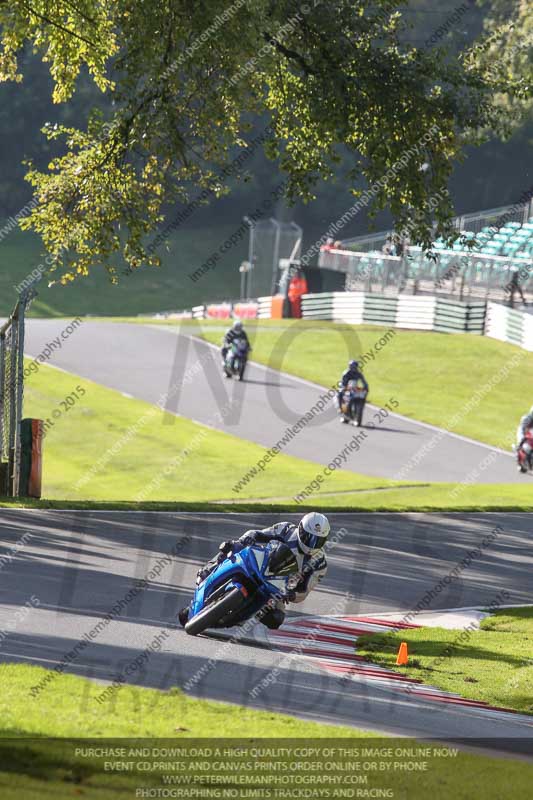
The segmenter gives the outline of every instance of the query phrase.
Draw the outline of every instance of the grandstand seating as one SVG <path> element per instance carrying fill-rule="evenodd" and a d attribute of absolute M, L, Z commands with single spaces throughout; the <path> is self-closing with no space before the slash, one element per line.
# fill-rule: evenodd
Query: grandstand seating
<path fill-rule="evenodd" d="M 499 228 L 484 227 L 477 233 L 470 231 L 461 231 L 466 240 L 473 240 L 476 244 L 475 249 L 478 253 L 490 256 L 496 255 L 514 259 L 531 259 L 533 255 L 533 217 L 526 223 L 522 224 L 515 222 L 509 222 Z M 467 250 L 466 245 L 459 240 L 453 246 L 454 251 Z M 436 250 L 447 249 L 443 241 L 438 239 L 434 244 Z"/>
<path fill-rule="evenodd" d="M 522 209 L 505 207 L 455 218 L 455 226 L 462 236 L 451 246 L 438 238 L 433 244 L 434 258 L 429 258 L 420 246 L 408 245 L 406 261 L 383 252 L 383 246 L 392 235 L 391 231 L 360 237 L 333 244 L 329 242 L 321 247 L 319 267 L 346 273 L 345 289 L 349 291 L 381 292 L 386 294 L 403 293 L 442 293 L 463 298 L 490 298 L 500 302 L 509 300 L 509 286 L 513 272 L 520 270 L 520 283 L 523 291 L 532 294 L 533 287 L 533 202 Z"/>

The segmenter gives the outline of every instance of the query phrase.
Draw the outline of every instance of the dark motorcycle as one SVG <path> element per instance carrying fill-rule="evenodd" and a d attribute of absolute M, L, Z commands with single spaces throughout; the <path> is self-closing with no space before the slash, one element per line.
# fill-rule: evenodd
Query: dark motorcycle
<path fill-rule="evenodd" d="M 236 338 L 230 345 L 227 351 L 223 366 L 226 377 L 231 378 L 236 375 L 242 382 L 246 366 L 248 350 L 248 344 L 244 338 Z"/>
<path fill-rule="evenodd" d="M 344 423 L 348 424 L 350 423 L 358 426 L 362 425 L 363 412 L 368 392 L 362 385 L 361 387 L 355 379 L 348 382 L 342 393 L 341 397 L 339 410 Z"/>

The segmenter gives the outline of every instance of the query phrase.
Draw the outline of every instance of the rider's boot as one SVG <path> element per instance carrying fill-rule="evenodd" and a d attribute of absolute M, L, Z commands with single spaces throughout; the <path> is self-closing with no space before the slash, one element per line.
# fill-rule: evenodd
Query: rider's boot
<path fill-rule="evenodd" d="M 284 611 L 280 608 L 273 608 L 275 609 L 270 609 L 264 613 L 259 617 L 260 622 L 270 629 L 277 629 L 283 624 L 285 617 Z"/>
<path fill-rule="evenodd" d="M 178 619 L 182 627 L 186 627 L 185 626 L 188 620 L 190 607 L 189 606 L 182 608 L 178 613 Z"/>
<path fill-rule="evenodd" d="M 276 629 L 280 627 L 285 618 L 284 606 L 282 601 L 272 598 L 256 613 L 256 618 L 263 624 L 270 629 Z"/>

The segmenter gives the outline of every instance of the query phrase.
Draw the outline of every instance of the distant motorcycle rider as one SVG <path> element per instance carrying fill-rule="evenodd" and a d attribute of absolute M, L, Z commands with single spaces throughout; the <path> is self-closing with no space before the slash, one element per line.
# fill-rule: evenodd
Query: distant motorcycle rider
<path fill-rule="evenodd" d="M 198 571 L 197 584 L 201 583 L 231 552 L 236 553 L 244 547 L 254 544 L 266 544 L 271 541 L 281 541 L 292 550 L 298 565 L 298 570 L 287 598 L 289 602 L 302 602 L 312 590 L 325 576 L 327 569 L 327 563 L 324 550 L 330 531 L 330 525 L 326 516 L 317 512 L 312 512 L 305 515 L 297 525 L 286 521 L 277 523 L 264 529 L 253 529 L 248 531 L 238 539 L 222 542 L 217 555 Z M 256 616 L 266 626 L 272 629 L 279 628 L 285 619 L 284 602 L 278 598 L 270 601 Z M 188 618 L 189 606 L 179 612 L 179 621 L 184 627 Z"/>
<path fill-rule="evenodd" d="M 339 383 L 340 388 L 337 397 L 338 405 L 339 409 L 341 405 L 343 392 L 350 381 L 356 381 L 361 382 L 366 392 L 368 392 L 369 388 L 368 384 L 359 366 L 359 362 L 355 360 L 350 360 L 347 371 L 346 369 L 343 374 Z"/>
<path fill-rule="evenodd" d="M 523 443 L 525 439 L 525 434 L 528 429 L 533 427 L 533 405 L 529 412 L 523 416 L 520 421 L 519 425 L 517 429 L 517 449 L 519 449 Z"/>
<path fill-rule="evenodd" d="M 225 334 L 221 351 L 222 361 L 225 362 L 227 353 L 232 343 L 238 339 L 244 339 L 247 345 L 247 353 L 252 349 L 247 335 L 245 331 L 241 320 L 236 320 L 230 329 Z"/>

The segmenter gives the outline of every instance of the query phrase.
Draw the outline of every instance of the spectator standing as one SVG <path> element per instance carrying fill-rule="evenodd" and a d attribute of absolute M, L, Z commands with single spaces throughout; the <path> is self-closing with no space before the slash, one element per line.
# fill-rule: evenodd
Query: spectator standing
<path fill-rule="evenodd" d="M 387 237 L 384 244 L 382 248 L 382 252 L 385 256 L 389 256 L 394 254 L 392 239 L 391 236 Z"/>
<path fill-rule="evenodd" d="M 523 306 L 528 306 L 520 283 L 519 266 L 511 266 L 511 277 L 506 289 L 509 293 L 509 304 L 512 309 L 514 306 L 514 299 L 515 293 L 519 293 Z"/>
<path fill-rule="evenodd" d="M 298 269 L 290 280 L 288 292 L 288 297 L 291 308 L 291 318 L 301 318 L 301 297 L 308 292 L 308 287 L 307 282 L 302 270 Z"/>

